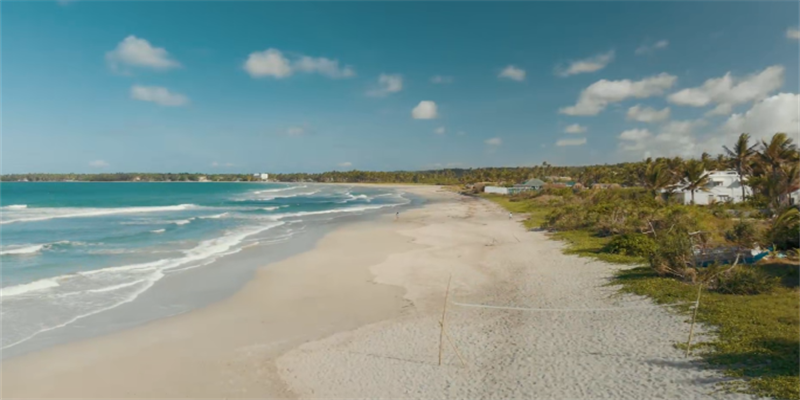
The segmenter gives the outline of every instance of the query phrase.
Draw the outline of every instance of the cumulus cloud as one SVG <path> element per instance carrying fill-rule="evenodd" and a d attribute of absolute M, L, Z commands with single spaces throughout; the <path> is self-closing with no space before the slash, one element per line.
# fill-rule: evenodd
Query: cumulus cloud
<path fill-rule="evenodd" d="M 756 101 L 766 98 L 769 94 L 779 89 L 783 84 L 785 70 L 783 66 L 776 65 L 768 67 L 762 71 L 739 79 L 733 77 L 729 71 L 723 77 L 708 79 L 699 87 L 683 89 L 668 96 L 668 101 L 678 105 L 696 107 L 703 107 L 717 103 L 717 107 L 708 112 L 708 115 L 722 115 L 729 114 L 735 105 Z"/>
<path fill-rule="evenodd" d="M 439 127 L 435 129 L 434 132 L 435 133 L 439 135 L 442 135 L 446 133 L 446 128 L 444 127 Z"/>
<path fill-rule="evenodd" d="M 800 29 L 796 28 L 788 28 L 786 31 L 786 37 L 790 39 L 800 40 Z"/>
<path fill-rule="evenodd" d="M 401 75 L 397 75 L 381 74 L 378 80 L 378 87 L 375 88 L 367 92 L 367 96 L 378 97 L 383 97 L 388 95 L 394 93 L 401 91 L 403 86 L 403 79 Z"/>
<path fill-rule="evenodd" d="M 134 85 L 131 89 L 131 98 L 136 100 L 152 102 L 164 106 L 182 106 L 188 103 L 189 99 L 184 95 L 178 93 L 174 93 L 163 87 L 153 86 L 146 86 Z"/>
<path fill-rule="evenodd" d="M 609 81 L 604 79 L 594 83 L 582 91 L 576 105 L 562 108 L 558 111 L 563 114 L 587 116 L 599 114 L 608 104 L 619 102 L 629 98 L 645 98 L 663 94 L 665 90 L 671 88 L 678 79 L 674 76 L 663 73 L 637 81 L 626 80 Z"/>
<path fill-rule="evenodd" d="M 587 127 L 583 126 L 579 124 L 571 124 L 564 129 L 564 132 L 567 133 L 575 134 L 584 133 L 588 130 Z"/>
<path fill-rule="evenodd" d="M 179 63 L 170 57 L 169 53 L 164 48 L 154 47 L 147 40 L 139 38 L 133 35 L 129 35 L 119 43 L 115 49 L 106 53 L 105 58 L 110 68 L 115 71 L 124 72 L 125 67 L 131 67 L 150 68 L 156 70 L 165 70 L 180 67 Z"/>
<path fill-rule="evenodd" d="M 109 166 L 109 165 L 106 161 L 102 160 L 95 160 L 90 162 L 89 161 L 89 166 L 95 168 L 104 168 Z"/>
<path fill-rule="evenodd" d="M 704 120 L 687 120 L 683 121 L 670 121 L 662 126 L 656 135 L 645 129 L 633 129 L 622 132 L 619 136 L 620 141 L 619 148 L 625 152 L 633 152 L 637 157 L 678 156 L 697 156 L 698 150 L 698 143 L 694 133 L 697 128 L 706 124 Z"/>
<path fill-rule="evenodd" d="M 437 106 L 435 102 L 431 101 L 421 101 L 417 106 L 412 109 L 412 117 L 415 119 L 434 119 L 438 117 Z"/>
<path fill-rule="evenodd" d="M 639 47 L 635 50 L 635 54 L 639 55 L 650 54 L 657 50 L 666 48 L 670 43 L 666 40 L 660 40 L 651 45 L 647 44 L 643 45 Z"/>
<path fill-rule="evenodd" d="M 651 107 L 644 107 L 640 105 L 636 105 L 629 108 L 627 114 L 627 119 L 636 121 L 649 123 L 665 121 L 670 118 L 670 108 L 668 107 L 661 110 L 657 110 Z"/>
<path fill-rule="evenodd" d="M 595 72 L 604 68 L 613 60 L 615 54 L 613 50 L 611 51 L 588 58 L 571 62 L 567 67 L 556 67 L 556 73 L 558 76 L 565 77 L 578 74 Z"/>
<path fill-rule="evenodd" d="M 351 167 L 353 164 L 350 162 L 342 162 L 338 164 L 339 167 L 346 168 Z"/>
<path fill-rule="evenodd" d="M 322 57 L 316 58 L 303 55 L 294 56 L 292 61 L 287 57 L 278 49 L 271 48 L 263 51 L 252 52 L 242 67 L 252 78 L 271 77 L 278 79 L 282 79 L 291 76 L 296 72 L 311 73 L 316 73 L 334 79 L 347 78 L 355 76 L 355 71 L 350 65 L 340 66 L 338 60 L 333 60 Z"/>
<path fill-rule="evenodd" d="M 555 144 L 555 145 L 560 147 L 567 146 L 576 146 L 583 145 L 587 143 L 587 139 L 585 138 L 580 138 L 576 139 L 564 139 L 558 140 Z"/>
<path fill-rule="evenodd" d="M 453 77 L 449 76 L 436 75 L 436 76 L 431 77 L 430 82 L 436 84 L 448 84 L 453 82 L 454 81 Z"/>
<path fill-rule="evenodd" d="M 500 72 L 497 78 L 505 78 L 510 79 L 516 81 L 524 81 L 526 74 L 525 70 L 518 68 L 513 65 L 509 65 Z"/>
<path fill-rule="evenodd" d="M 247 60 L 244 65 L 244 69 L 254 78 L 260 77 L 271 76 L 277 79 L 285 78 L 292 74 L 292 69 L 289 60 L 283 56 L 282 52 L 276 49 L 268 49 L 261 52 L 254 52 L 249 55 Z"/>
<path fill-rule="evenodd" d="M 489 145 L 490 146 L 500 146 L 502 143 L 502 139 L 498 137 L 493 137 L 495 138 L 492 138 L 485 140 L 485 144 Z"/>
<path fill-rule="evenodd" d="M 731 115 L 723 125 L 723 132 L 736 135 L 743 132 L 751 133 L 756 137 L 763 135 L 769 136 L 778 132 L 783 132 L 796 137 L 800 132 L 800 95 L 789 93 L 780 93 L 755 103 L 751 109 L 744 113 Z"/>

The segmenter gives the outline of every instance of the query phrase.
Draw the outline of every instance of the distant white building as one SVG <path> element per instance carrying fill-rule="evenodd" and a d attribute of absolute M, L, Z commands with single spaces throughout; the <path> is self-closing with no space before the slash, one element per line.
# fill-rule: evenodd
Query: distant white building
<path fill-rule="evenodd" d="M 198 182 L 208 182 L 208 180 L 206 176 L 198 176 Z"/>
<path fill-rule="evenodd" d="M 484 188 L 484 192 L 487 193 L 497 194 L 508 195 L 509 193 L 509 188 L 505 187 L 491 186 L 485 186 Z"/>
<path fill-rule="evenodd" d="M 264 181 L 268 180 L 269 176 L 269 174 L 267 173 L 256 173 L 252 175 L 254 176 L 254 177 L 263 181 Z"/>
<path fill-rule="evenodd" d="M 694 203 L 700 205 L 706 205 L 718 202 L 728 202 L 737 203 L 743 201 L 742 194 L 742 185 L 741 178 L 736 171 L 708 171 L 709 182 L 703 190 L 698 189 L 694 193 Z M 692 200 L 692 192 L 683 188 L 675 192 L 674 196 L 685 204 L 690 204 Z M 749 186 L 744 185 L 746 196 L 752 196 L 752 190 Z"/>

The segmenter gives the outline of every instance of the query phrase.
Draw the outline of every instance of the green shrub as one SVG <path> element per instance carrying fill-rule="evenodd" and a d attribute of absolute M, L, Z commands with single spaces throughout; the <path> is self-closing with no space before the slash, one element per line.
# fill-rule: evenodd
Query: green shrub
<path fill-rule="evenodd" d="M 757 244 L 758 233 L 754 224 L 740 219 L 733 227 L 733 228 L 725 232 L 725 239 L 739 247 L 747 248 Z"/>
<path fill-rule="evenodd" d="M 794 207 L 790 207 L 783 211 L 781 214 L 774 218 L 772 225 L 768 233 L 768 238 L 770 242 L 775 244 L 777 248 L 781 250 L 796 249 L 800 244 L 800 211 Z"/>
<path fill-rule="evenodd" d="M 637 233 L 629 233 L 614 237 L 603 250 L 610 253 L 625 255 L 636 256 L 650 256 L 656 249 L 656 242 L 648 236 Z"/>
<path fill-rule="evenodd" d="M 692 250 L 693 244 L 688 234 L 682 228 L 669 231 L 661 232 L 654 240 L 655 244 L 655 248 L 648 258 L 651 268 L 662 276 L 673 276 L 685 280 L 694 281 L 696 276 L 696 272 L 693 267 L 693 254 Z"/>
<path fill-rule="evenodd" d="M 744 266 L 738 266 L 730 271 L 719 276 L 716 283 L 716 291 L 723 294 L 750 295 L 770 293 L 779 285 L 780 278 L 773 277 L 762 271 L 758 267 Z"/>

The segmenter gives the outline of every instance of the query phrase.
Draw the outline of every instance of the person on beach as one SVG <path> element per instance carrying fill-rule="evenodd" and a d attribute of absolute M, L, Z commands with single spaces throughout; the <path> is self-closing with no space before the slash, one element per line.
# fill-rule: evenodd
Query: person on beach
<path fill-rule="evenodd" d="M 399 212 L 400 211 L 396 212 L 396 220 L 400 219 L 399 218 Z"/>
<path fill-rule="evenodd" d="M 510 211 L 508 215 L 510 220 L 511 219 L 513 218 L 513 215 Z"/>

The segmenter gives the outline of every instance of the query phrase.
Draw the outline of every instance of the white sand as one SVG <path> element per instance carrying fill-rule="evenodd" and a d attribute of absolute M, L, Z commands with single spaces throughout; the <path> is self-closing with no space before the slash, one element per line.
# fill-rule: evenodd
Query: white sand
<path fill-rule="evenodd" d="M 413 398 L 677 398 L 743 398 L 747 396 L 712 393 L 720 376 L 685 359 L 672 344 L 684 341 L 689 330 L 684 318 L 659 308 L 605 311 L 513 311 L 448 305 L 447 328 L 469 366 L 464 368 L 450 346 L 445 349 L 443 366 L 438 366 L 439 321 L 447 278 L 452 274 L 451 301 L 524 307 L 585 309 L 653 305 L 648 299 L 614 296 L 616 288 L 605 286 L 616 266 L 561 254 L 561 245 L 539 233 L 527 232 L 494 204 L 425 187 L 403 187 L 436 200 L 423 208 L 372 222 L 345 227 L 326 236 L 315 249 L 264 268 L 241 292 L 219 304 L 119 333 L 57 347 L 3 362 L 3 397 L 86 397 Z"/>
<path fill-rule="evenodd" d="M 713 398 L 746 398 L 750 396 L 713 394 L 720 375 L 700 368 L 672 345 L 687 340 L 688 326 L 684 318 L 654 306 L 649 300 L 633 296 L 615 296 L 616 288 L 606 286 L 617 266 L 561 254 L 562 244 L 549 240 L 541 233 L 527 232 L 494 204 L 463 198 L 457 203 L 436 204 L 401 220 L 405 227 L 398 232 L 426 247 L 394 255 L 372 269 L 377 282 L 401 286 L 416 307 L 401 318 L 376 324 L 303 345 L 278 359 L 278 368 L 285 382 L 301 397 L 358 398 L 471 398 L 636 399 L 659 398 L 690 399 Z M 451 299 L 455 302 L 535 308 L 578 309 L 574 311 L 513 311 L 448 305 L 447 328 L 468 366 L 464 366 L 446 341 L 443 366 L 438 366 L 439 324 L 447 280 L 452 273 Z M 584 311 L 611 307 L 614 311 Z M 618 307 L 648 307 L 624 310 Z"/>

